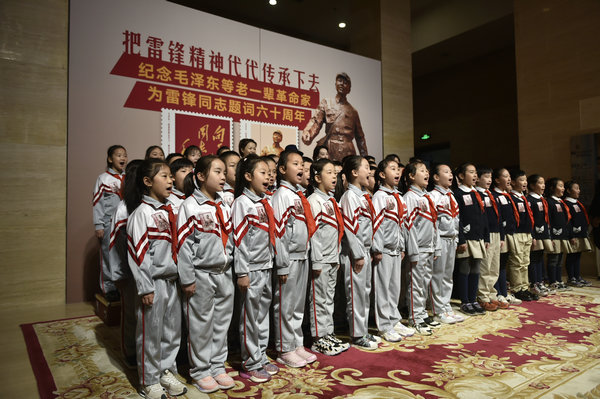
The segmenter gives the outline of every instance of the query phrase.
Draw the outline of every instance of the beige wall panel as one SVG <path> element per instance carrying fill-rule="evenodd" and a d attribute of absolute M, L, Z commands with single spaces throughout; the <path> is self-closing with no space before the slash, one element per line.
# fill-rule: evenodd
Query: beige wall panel
<path fill-rule="evenodd" d="M 0 119 L 2 130 L 1 136 L 3 141 L 14 143 L 26 143 L 38 145 L 64 146 L 66 141 L 66 69 L 62 68 L 47 67 L 1 59 L 0 64 L 0 89 L 3 94 L 0 98 L 0 107 L 3 111 L 3 115 Z"/>
<path fill-rule="evenodd" d="M 3 1 L 0 5 L 2 20 L 0 27 L 0 153 L 0 168 L 11 172 L 5 174 L 2 181 L 11 190 L 2 190 L 0 197 L 3 206 L 0 213 L 0 302 L 7 306 L 52 304 L 65 303 L 66 140 L 67 52 L 68 1 Z"/>
<path fill-rule="evenodd" d="M 559 176 L 565 179 L 571 178 L 570 161 L 570 138 L 574 135 L 589 133 L 590 126 L 582 126 L 581 100 L 600 96 L 600 47 L 598 43 L 600 32 L 600 2 L 595 0 L 563 1 L 532 0 L 528 1 L 514 1 L 515 35 L 518 93 L 520 162 L 526 171 L 535 171 L 546 176 Z M 584 273 L 595 274 L 595 267 L 590 257 L 586 255 L 583 259 Z"/>
<path fill-rule="evenodd" d="M 408 0 L 395 1 L 389 0 L 381 0 L 380 4 L 381 12 L 381 49 L 382 71 L 383 121 L 383 144 L 384 154 L 397 153 L 405 164 L 414 153 L 414 140 L 412 92 L 412 79 L 410 5 Z"/>

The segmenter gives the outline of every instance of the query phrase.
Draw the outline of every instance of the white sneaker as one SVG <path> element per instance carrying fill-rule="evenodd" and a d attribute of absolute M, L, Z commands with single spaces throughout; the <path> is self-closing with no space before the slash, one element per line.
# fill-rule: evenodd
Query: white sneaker
<path fill-rule="evenodd" d="M 180 381 L 168 370 L 160 377 L 160 383 L 170 395 L 175 396 L 179 396 L 185 394 L 187 390 L 186 386 Z"/>
<path fill-rule="evenodd" d="M 423 322 L 424 323 L 418 324 L 414 326 L 416 333 L 427 336 L 432 335 L 432 330 L 427 324 Z"/>
<path fill-rule="evenodd" d="M 453 318 L 447 313 L 442 313 L 442 314 L 434 316 L 434 320 L 440 323 L 447 324 L 453 324 L 457 322 L 458 321 Z"/>
<path fill-rule="evenodd" d="M 382 333 L 380 333 L 382 338 L 386 341 L 391 342 L 397 342 L 401 341 L 402 337 L 392 328 L 392 329 L 386 332 Z"/>
<path fill-rule="evenodd" d="M 167 396 L 161 384 L 152 384 L 154 385 L 143 386 L 139 393 L 140 396 L 147 399 L 167 399 Z"/>
<path fill-rule="evenodd" d="M 497 296 L 497 301 L 500 302 L 507 304 L 509 304 L 509 301 L 504 296 L 500 295 Z"/>
<path fill-rule="evenodd" d="M 507 297 L 506 298 L 509 303 L 514 305 L 518 305 L 522 304 L 522 301 L 514 296 L 512 293 L 508 293 Z"/>
<path fill-rule="evenodd" d="M 453 319 L 454 319 L 456 323 L 459 323 L 464 321 L 466 319 L 461 315 L 460 314 L 453 312 L 455 311 L 449 311 L 451 312 L 447 312 L 447 315 Z"/>
<path fill-rule="evenodd" d="M 394 325 L 394 329 L 400 336 L 405 337 L 409 337 L 414 335 L 415 333 L 415 329 L 404 325 L 400 322 L 397 322 L 395 326 Z"/>

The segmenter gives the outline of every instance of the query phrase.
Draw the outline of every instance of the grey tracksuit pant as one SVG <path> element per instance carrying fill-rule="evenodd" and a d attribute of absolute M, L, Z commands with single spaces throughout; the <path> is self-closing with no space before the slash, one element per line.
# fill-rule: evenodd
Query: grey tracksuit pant
<path fill-rule="evenodd" d="M 344 269 L 344 275 L 346 295 L 346 311 L 349 327 L 349 332 L 351 337 L 362 337 L 368 333 L 368 325 L 372 271 L 371 268 L 371 259 L 370 255 L 365 256 L 365 263 L 360 273 L 356 273 L 352 267 L 352 263 L 348 254 L 341 254 L 340 258 Z M 369 254 L 369 247 L 365 253 Z"/>
<path fill-rule="evenodd" d="M 110 233 L 110 226 L 106 226 L 104 230 L 104 235 L 100 243 L 100 265 L 99 282 L 101 290 L 105 294 L 109 292 L 117 290 L 114 282 L 110 279 L 112 275 L 110 268 L 109 259 Z"/>
<path fill-rule="evenodd" d="M 421 324 L 428 315 L 426 309 L 426 301 L 428 293 L 428 289 L 432 274 L 434 253 L 426 252 L 419 253 L 417 264 L 413 266 L 409 265 L 409 276 L 407 296 L 409 307 L 409 320 L 410 324 L 415 325 Z"/>
<path fill-rule="evenodd" d="M 242 361 L 242 367 L 248 371 L 261 369 L 265 364 L 269 362 L 266 356 L 266 350 L 269 338 L 269 313 L 272 297 L 272 269 L 249 271 L 250 286 L 245 294 L 241 293 L 240 338 Z"/>
<path fill-rule="evenodd" d="M 456 254 L 457 242 L 455 237 L 441 237 L 441 254 L 438 259 L 433 261 L 433 270 L 429 287 L 429 291 L 431 299 L 432 310 L 435 315 L 440 315 L 444 313 L 452 311 L 450 302 L 453 286 L 453 273 Z"/>
<path fill-rule="evenodd" d="M 277 276 L 274 284 L 275 288 L 273 300 L 273 313 L 275 329 L 275 349 L 280 353 L 292 351 L 303 345 L 303 340 L 302 323 L 304 315 L 308 276 L 308 260 L 290 260 L 289 271 L 286 284 L 280 284 Z"/>
<path fill-rule="evenodd" d="M 318 278 L 309 278 L 310 288 L 309 307 L 310 317 L 311 333 L 313 337 L 322 337 L 334 332 L 333 316 L 334 306 L 334 297 L 339 266 L 338 264 L 322 264 L 321 272 Z"/>
<path fill-rule="evenodd" d="M 141 385 L 145 386 L 159 383 L 160 376 L 164 371 L 169 370 L 173 373 L 177 373 L 176 360 L 181 338 L 181 302 L 176 280 L 155 279 L 154 284 L 154 303 L 150 306 L 143 305 L 139 296 L 136 300 L 137 323 L 136 328 L 136 341 L 138 372 Z"/>
<path fill-rule="evenodd" d="M 199 380 L 208 376 L 216 376 L 225 372 L 225 362 L 227 358 L 227 332 L 230 324 L 233 307 L 233 301 L 234 287 L 232 281 L 232 273 L 231 269 L 219 274 L 215 274 L 195 269 L 196 283 L 196 293 L 186 300 L 184 311 L 189 333 L 188 338 L 188 354 L 190 361 L 190 376 L 195 380 Z"/>
<path fill-rule="evenodd" d="M 378 330 L 382 332 L 390 331 L 401 319 L 398 307 L 401 284 L 401 256 L 383 253 L 381 262 L 373 267 L 374 292 L 375 308 L 375 318 Z"/>

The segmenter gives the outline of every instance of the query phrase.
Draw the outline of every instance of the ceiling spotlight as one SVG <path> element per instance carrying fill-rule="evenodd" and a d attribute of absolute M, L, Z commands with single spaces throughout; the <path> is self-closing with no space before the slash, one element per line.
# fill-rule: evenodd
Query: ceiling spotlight
<path fill-rule="evenodd" d="M 275 6 L 277 4 L 277 0 L 269 0 L 269 4 L 273 6 Z"/>
<path fill-rule="evenodd" d="M 338 25 L 338 27 L 343 29 L 344 28 L 346 27 L 346 23 L 344 22 L 340 22 Z"/>

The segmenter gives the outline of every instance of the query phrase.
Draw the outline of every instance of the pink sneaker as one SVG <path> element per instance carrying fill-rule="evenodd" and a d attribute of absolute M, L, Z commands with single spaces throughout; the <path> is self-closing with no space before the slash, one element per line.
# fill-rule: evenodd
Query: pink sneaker
<path fill-rule="evenodd" d="M 193 384 L 200 392 L 207 393 L 211 393 L 216 391 L 220 388 L 218 384 L 212 376 L 208 376 L 198 380 L 193 380 Z"/>
<path fill-rule="evenodd" d="M 296 368 L 300 368 L 306 366 L 307 362 L 294 351 L 289 351 L 291 352 L 281 353 L 277 360 L 278 362 L 283 364 L 289 367 Z"/>
<path fill-rule="evenodd" d="M 234 381 L 229 375 L 225 373 L 222 373 L 214 377 L 214 379 L 217 383 L 220 389 L 225 390 L 233 388 L 235 386 L 235 382 Z"/>
<path fill-rule="evenodd" d="M 303 346 L 296 348 L 295 352 L 298 356 L 305 360 L 306 363 L 308 364 L 312 363 L 317 360 L 317 356 L 314 354 L 307 351 L 306 350 Z"/>

